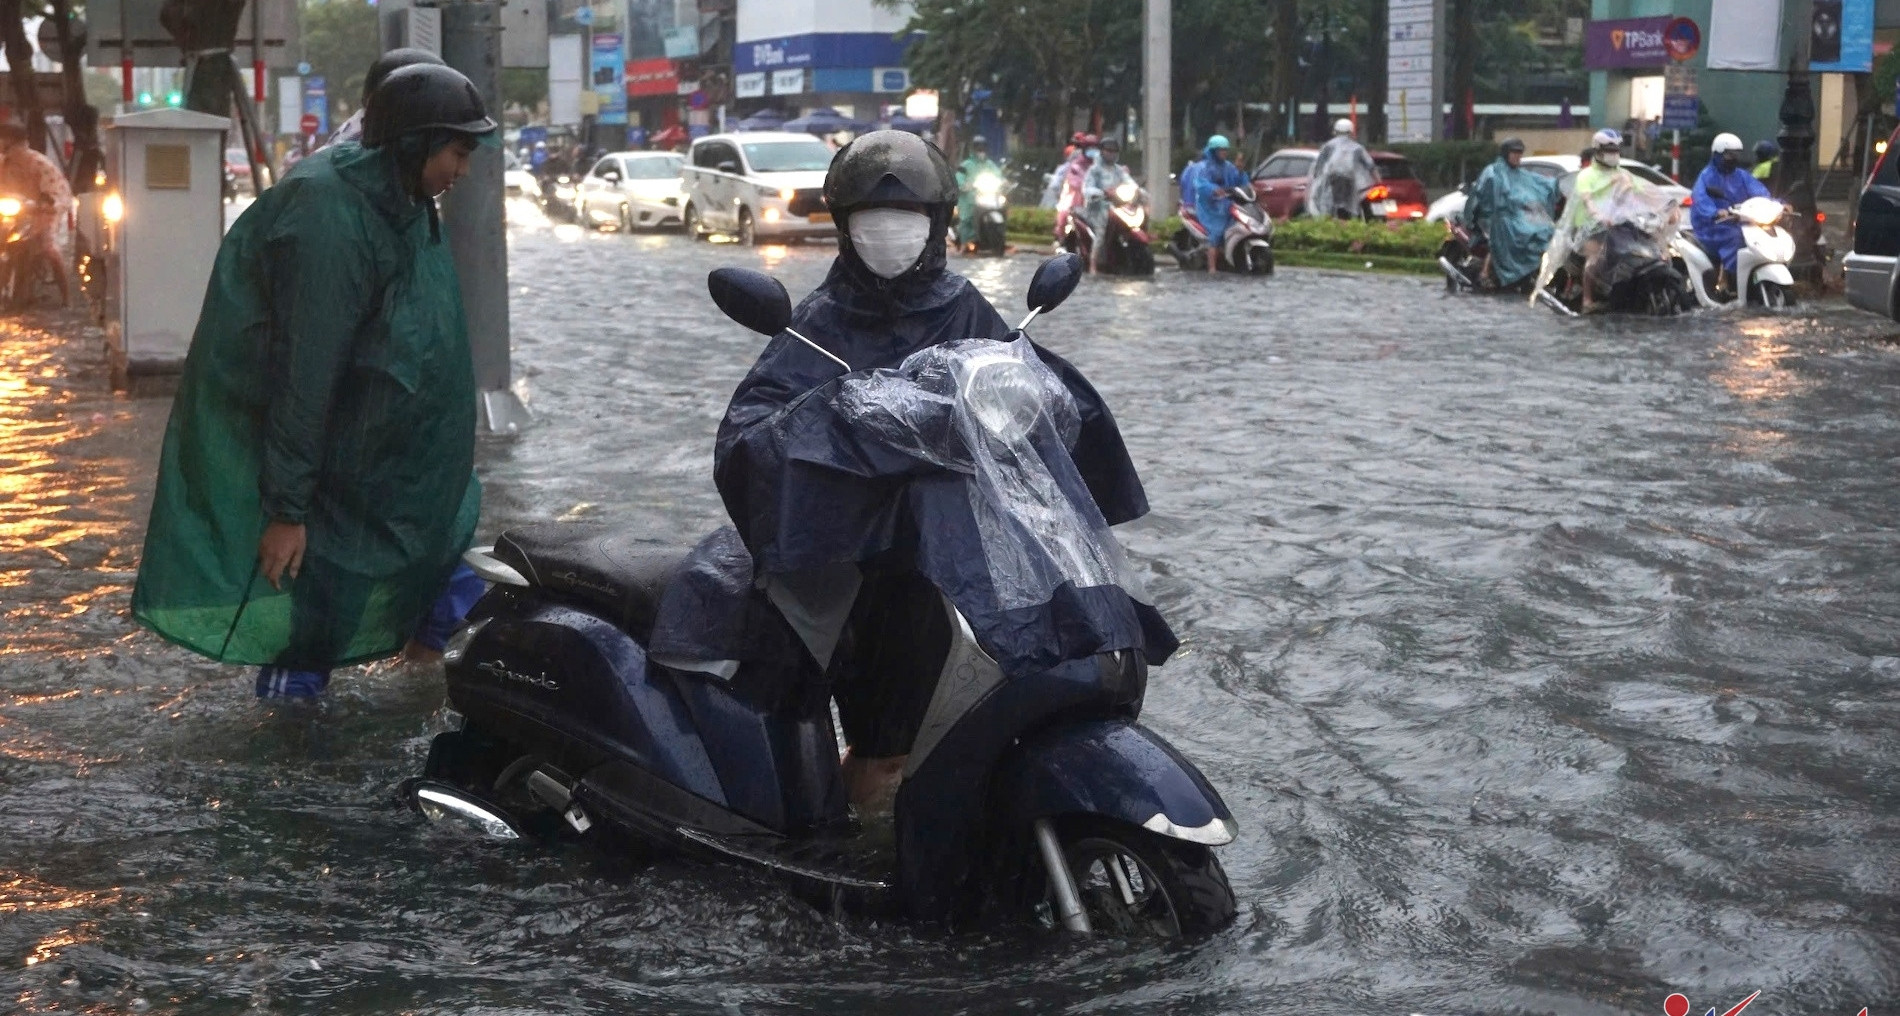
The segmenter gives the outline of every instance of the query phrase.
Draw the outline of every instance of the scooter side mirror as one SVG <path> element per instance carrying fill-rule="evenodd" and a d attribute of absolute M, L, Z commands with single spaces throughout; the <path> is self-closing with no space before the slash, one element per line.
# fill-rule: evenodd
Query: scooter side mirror
<path fill-rule="evenodd" d="M 714 302 L 725 315 L 748 329 L 767 336 L 775 336 L 786 329 L 791 321 L 792 309 L 787 291 L 777 279 L 756 270 L 729 267 L 713 270 L 708 277 L 708 290 Z"/>
<path fill-rule="evenodd" d="M 1066 300 L 1079 284 L 1084 271 L 1084 263 L 1079 255 L 1072 253 L 1063 253 L 1047 259 L 1036 270 L 1028 290 L 1028 305 L 1030 310 L 1037 314 L 1049 312 Z"/>

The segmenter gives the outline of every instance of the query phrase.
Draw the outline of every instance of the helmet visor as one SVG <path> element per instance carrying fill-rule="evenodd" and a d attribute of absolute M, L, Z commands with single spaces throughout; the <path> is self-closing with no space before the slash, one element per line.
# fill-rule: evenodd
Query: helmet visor
<path fill-rule="evenodd" d="M 928 204 L 954 202 L 957 192 L 954 176 L 941 156 L 933 158 L 933 149 L 922 138 L 900 131 L 879 131 L 861 136 L 835 158 L 827 185 L 827 198 L 833 208 L 844 209 L 873 200 L 902 200 Z"/>

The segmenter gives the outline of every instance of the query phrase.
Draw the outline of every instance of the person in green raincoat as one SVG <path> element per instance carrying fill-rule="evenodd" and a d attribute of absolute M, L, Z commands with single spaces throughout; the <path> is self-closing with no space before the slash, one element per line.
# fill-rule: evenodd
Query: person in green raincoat
<path fill-rule="evenodd" d="M 158 480 L 133 602 L 134 617 L 167 639 L 223 662 L 264 665 L 256 686 L 259 696 L 317 696 L 332 668 L 394 654 L 418 631 L 471 539 L 480 503 L 473 465 L 476 391 L 455 267 L 440 228 L 434 199 L 466 173 L 470 153 L 497 130 L 472 83 L 445 65 L 415 65 L 390 73 L 371 96 L 362 144 L 344 143 L 313 154 L 254 203 L 228 231 L 216 259 L 163 442 Z"/>
<path fill-rule="evenodd" d="M 971 153 L 957 168 L 958 200 L 957 232 L 959 248 L 972 250 L 977 241 L 979 217 L 976 206 L 976 182 L 983 173 L 992 173 L 999 181 L 1003 178 L 1002 168 L 988 157 L 986 137 L 978 134 L 971 139 Z"/>
<path fill-rule="evenodd" d="M 1511 288 L 1535 274 L 1553 233 L 1553 213 L 1560 195 L 1555 181 L 1520 167 L 1526 146 L 1515 137 L 1501 141 L 1498 159 L 1484 170 L 1468 191 L 1468 199 L 1461 214 L 1465 224 L 1483 234 L 1489 249 L 1483 275 L 1494 288 Z"/>

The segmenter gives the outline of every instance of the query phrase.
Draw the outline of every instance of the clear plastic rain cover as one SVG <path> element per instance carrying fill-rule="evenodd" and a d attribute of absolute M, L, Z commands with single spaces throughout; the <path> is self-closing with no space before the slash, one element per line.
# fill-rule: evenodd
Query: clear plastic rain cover
<path fill-rule="evenodd" d="M 963 475 L 999 608 L 1009 610 L 1042 605 L 1065 582 L 1080 588 L 1114 585 L 1140 601 L 1147 602 L 1118 542 L 1091 498 L 1068 453 L 1080 432 L 1080 416 L 1072 395 L 1024 338 L 1006 342 L 971 338 L 931 346 L 911 355 L 895 370 L 883 369 L 845 381 L 833 404 L 862 432 L 903 453 Z"/>
<path fill-rule="evenodd" d="M 1611 233 L 1612 263 L 1626 246 L 1630 255 L 1639 254 L 1651 260 L 1666 259 L 1669 246 L 1681 228 L 1681 208 L 1670 195 L 1625 172 L 1599 175 L 1594 186 L 1589 186 L 1582 173 L 1554 230 L 1539 276 L 1537 289 L 1545 288 L 1553 276 L 1588 239 L 1603 233 Z"/>

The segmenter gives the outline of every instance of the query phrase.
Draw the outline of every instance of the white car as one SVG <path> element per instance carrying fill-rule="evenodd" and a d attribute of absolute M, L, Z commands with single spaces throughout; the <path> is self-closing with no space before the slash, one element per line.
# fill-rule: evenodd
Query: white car
<path fill-rule="evenodd" d="M 539 183 L 534 176 L 523 166 L 519 157 L 512 150 L 504 149 L 504 188 L 506 197 L 523 197 L 538 200 L 540 193 Z"/>
<path fill-rule="evenodd" d="M 1581 158 L 1576 155 L 1554 155 L 1550 156 L 1526 156 L 1521 163 L 1521 168 L 1558 181 L 1565 195 L 1569 194 L 1572 180 L 1581 167 Z M 1691 190 L 1675 182 L 1655 167 L 1626 159 L 1620 165 L 1640 179 L 1655 186 L 1685 206 L 1690 202 Z M 1460 185 L 1457 189 L 1434 201 L 1428 210 L 1426 221 L 1441 222 L 1462 212 L 1467 200 L 1466 185 Z"/>
<path fill-rule="evenodd" d="M 811 135 L 780 132 L 748 132 L 711 135 L 694 140 L 682 176 L 685 197 L 684 220 L 688 234 L 697 239 L 712 233 L 726 233 L 749 245 L 766 239 L 829 238 L 836 234 L 821 192 L 833 152 Z"/>
<path fill-rule="evenodd" d="M 616 225 L 624 233 L 635 229 L 680 225 L 684 194 L 679 174 L 685 160 L 677 153 L 630 151 L 609 154 L 600 158 L 580 182 L 577 193 L 577 220 L 584 225 L 597 228 L 604 225 Z"/>

